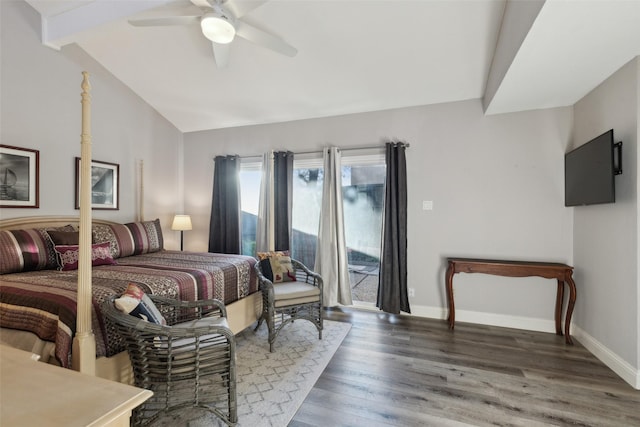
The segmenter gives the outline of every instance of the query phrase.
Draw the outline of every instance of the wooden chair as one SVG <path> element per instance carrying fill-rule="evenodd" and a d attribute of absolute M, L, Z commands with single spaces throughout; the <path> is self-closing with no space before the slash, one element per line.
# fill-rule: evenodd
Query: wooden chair
<path fill-rule="evenodd" d="M 105 315 L 125 341 L 133 369 L 135 386 L 154 391 L 154 395 L 133 412 L 132 425 L 138 426 L 147 425 L 169 411 L 187 407 L 199 407 L 210 411 L 232 427 L 237 421 L 235 337 L 228 327 L 225 304 L 217 300 L 205 300 L 186 302 L 149 295 L 167 321 L 167 326 L 149 322 L 122 312 L 115 307 L 114 301 L 118 296 L 110 297 L 103 305 Z"/>
<path fill-rule="evenodd" d="M 264 320 L 267 324 L 269 335 L 268 339 L 270 351 L 273 352 L 273 344 L 282 328 L 287 324 L 296 320 L 308 320 L 317 327 L 319 339 L 322 339 L 323 319 L 323 279 L 318 273 L 312 271 L 295 259 L 291 259 L 296 280 L 278 283 L 274 283 L 263 274 L 263 270 L 260 261 L 255 266 L 263 299 L 263 311 L 255 330 L 259 328 Z"/>

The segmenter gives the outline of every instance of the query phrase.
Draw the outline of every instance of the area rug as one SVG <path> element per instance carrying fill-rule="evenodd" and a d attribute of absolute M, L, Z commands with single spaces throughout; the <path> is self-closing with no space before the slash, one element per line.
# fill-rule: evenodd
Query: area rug
<path fill-rule="evenodd" d="M 318 341 L 317 329 L 308 321 L 299 321 L 285 326 L 278 336 L 274 345 L 274 352 L 270 354 L 267 338 L 268 332 L 265 323 L 256 333 L 250 328 L 237 335 L 237 371 L 238 427 L 283 427 L 287 426 L 351 328 L 351 324 L 324 320 L 323 339 Z M 154 427 L 216 427 L 226 425 L 208 411 L 197 409 L 183 409 L 169 413 L 153 424 Z"/>

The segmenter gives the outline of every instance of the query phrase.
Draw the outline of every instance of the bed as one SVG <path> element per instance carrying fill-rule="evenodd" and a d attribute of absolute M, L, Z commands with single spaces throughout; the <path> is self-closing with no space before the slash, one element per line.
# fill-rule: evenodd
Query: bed
<path fill-rule="evenodd" d="M 80 217 L 53 216 L 0 219 L 0 343 L 39 354 L 41 359 L 86 373 L 127 383 L 132 383 L 130 364 L 120 337 L 111 330 L 100 310 L 101 303 L 111 295 L 122 293 L 130 283 L 135 283 L 149 293 L 187 300 L 217 298 L 226 303 L 230 327 L 235 334 L 255 322 L 261 310 L 261 300 L 254 268 L 255 259 L 247 256 L 175 251 L 165 250 L 159 221 L 137 221 L 124 224 L 91 218 L 89 188 L 81 190 Z M 82 158 L 91 158 L 90 147 L 86 147 L 89 136 L 88 85 L 87 74 L 83 73 L 83 107 Z M 51 231 L 70 234 L 77 231 L 78 244 L 56 244 L 51 237 Z M 89 176 L 89 170 L 81 170 L 82 176 Z M 80 182 L 90 182 L 90 178 L 83 178 Z"/>
<path fill-rule="evenodd" d="M 128 358 L 122 352 L 124 347 L 120 338 L 105 321 L 100 309 L 102 302 L 111 295 L 122 293 L 130 283 L 135 283 L 149 293 L 189 301 L 200 299 L 218 298 L 227 305 L 230 325 L 235 334 L 254 323 L 260 310 L 260 298 L 254 266 L 256 259 L 247 256 L 163 250 L 162 245 L 162 232 L 158 220 L 133 222 L 125 224 L 94 220 L 92 224 L 92 235 L 97 243 L 107 242 L 113 260 L 101 266 L 102 261 L 94 261 L 91 270 L 92 291 L 91 318 L 92 331 L 95 337 L 96 375 L 129 383 Z M 43 360 L 73 368 L 72 343 L 76 328 L 78 270 L 72 266 L 69 270 L 60 271 L 55 255 L 54 244 L 48 236 L 51 231 L 74 230 L 77 226 L 77 219 L 64 217 L 28 217 L 0 221 L 0 253 L 2 257 L 0 284 L 0 337 L 3 343 L 38 353 Z M 19 249 L 23 260 L 15 261 Z"/>

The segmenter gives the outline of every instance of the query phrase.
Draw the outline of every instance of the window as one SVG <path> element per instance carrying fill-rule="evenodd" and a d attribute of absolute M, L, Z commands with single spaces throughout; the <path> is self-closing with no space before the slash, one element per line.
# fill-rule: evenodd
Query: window
<path fill-rule="evenodd" d="M 241 250 L 243 255 L 255 256 L 257 220 L 259 208 L 259 202 L 261 179 L 262 170 L 261 166 L 261 162 L 242 162 L 240 170 L 241 206 Z"/>

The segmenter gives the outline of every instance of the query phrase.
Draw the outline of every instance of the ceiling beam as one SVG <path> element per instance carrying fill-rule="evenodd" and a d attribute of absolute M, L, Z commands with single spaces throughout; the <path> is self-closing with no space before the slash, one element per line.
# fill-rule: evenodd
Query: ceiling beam
<path fill-rule="evenodd" d="M 508 0 L 505 5 L 500 31 L 488 77 L 484 95 L 482 100 L 485 113 L 490 113 L 489 108 L 493 99 L 516 56 L 546 0 L 534 0 L 520 1 Z"/>
<path fill-rule="evenodd" d="M 41 16 L 41 36 L 43 44 L 57 50 L 66 45 L 75 42 L 75 37 L 79 34 L 100 25 L 173 2 L 175 0 L 139 0 L 133 1 L 95 0 L 77 7 L 51 16 Z"/>

